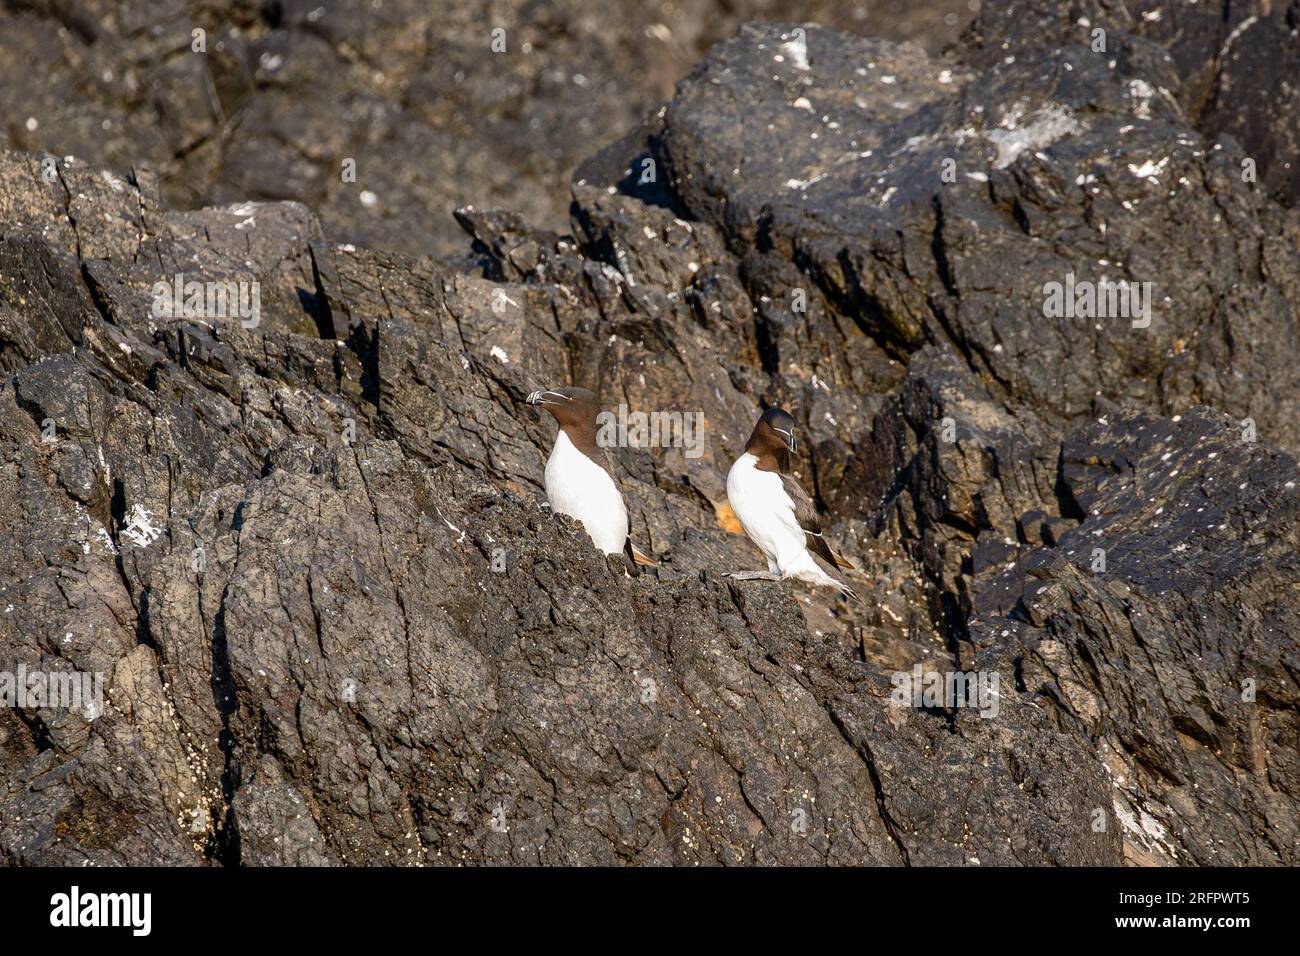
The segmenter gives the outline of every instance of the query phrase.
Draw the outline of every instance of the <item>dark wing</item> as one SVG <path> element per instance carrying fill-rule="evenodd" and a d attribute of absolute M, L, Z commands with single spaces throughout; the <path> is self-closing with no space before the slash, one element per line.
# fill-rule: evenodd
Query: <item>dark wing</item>
<path fill-rule="evenodd" d="M 798 480 L 787 474 L 781 474 L 785 490 L 795 505 L 795 517 L 800 527 L 804 530 L 806 538 L 806 546 L 810 552 L 823 558 L 833 569 L 838 564 L 832 551 L 822 536 L 820 522 L 813 502 Z"/>
<path fill-rule="evenodd" d="M 630 535 L 631 527 L 630 517 L 628 529 L 629 536 L 625 541 L 623 552 L 626 562 L 626 569 L 630 575 L 636 576 L 640 574 L 640 569 L 636 557 L 635 549 L 632 543 Z"/>
<path fill-rule="evenodd" d="M 626 567 L 629 574 L 635 577 L 641 573 L 636 556 L 636 550 L 631 540 L 631 516 L 629 511 L 627 534 L 623 550 L 623 554 L 626 560 Z M 601 447 L 599 451 L 599 458 L 594 459 L 611 477 L 621 496 L 622 494 L 621 484 L 613 467 L 607 451 Z"/>

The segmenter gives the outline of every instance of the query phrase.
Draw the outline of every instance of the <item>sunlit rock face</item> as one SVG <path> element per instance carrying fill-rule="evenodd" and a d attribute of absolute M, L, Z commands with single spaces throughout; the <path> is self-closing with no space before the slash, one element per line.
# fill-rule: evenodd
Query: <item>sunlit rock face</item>
<path fill-rule="evenodd" d="M 620 140 L 586 143 L 569 189 L 502 209 L 467 202 L 441 221 L 463 230 L 455 248 L 366 242 L 359 222 L 246 187 L 195 210 L 165 200 L 156 171 L 13 150 L 0 156 L 0 861 L 21 864 L 357 865 L 517 864 L 1295 864 L 1297 843 L 1300 478 L 1295 465 L 1300 229 L 1274 152 L 1207 113 L 1187 31 L 1166 43 L 1160 20 L 1079 23 L 1045 2 L 1014 23 L 988 8 L 948 55 L 808 24 L 750 24 L 710 50 L 666 104 Z M 800 439 L 791 469 L 812 495 L 861 604 L 797 584 L 725 577 L 763 564 L 727 504 L 726 477 L 762 408 L 790 410 Z M 594 548 L 580 525 L 547 509 L 541 480 L 556 428 L 526 397 L 566 383 L 596 390 L 616 426 L 604 442 L 640 547 L 658 564 L 633 577 Z M 1266 17 L 1232 37 L 1228 65 L 1270 36 Z M 381 192 L 360 164 L 353 194 Z M 429 163 L 465 163 L 429 144 Z M 421 218 L 443 215 L 410 193 Z M 567 208 L 568 225 L 536 212 Z"/>

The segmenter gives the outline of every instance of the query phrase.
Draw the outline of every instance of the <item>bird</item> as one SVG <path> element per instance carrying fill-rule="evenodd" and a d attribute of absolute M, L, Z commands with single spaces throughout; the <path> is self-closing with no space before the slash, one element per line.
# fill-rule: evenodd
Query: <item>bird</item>
<path fill-rule="evenodd" d="M 728 576 L 739 580 L 752 579 L 781 580 L 792 578 L 821 586 L 833 587 L 856 601 L 860 598 L 838 573 L 839 568 L 852 570 L 854 566 L 835 553 L 824 538 L 813 501 L 790 471 L 790 456 L 797 451 L 794 418 L 782 409 L 773 407 L 765 411 L 758 420 L 742 453 L 729 470 L 726 487 L 729 504 L 748 537 L 757 545 L 767 559 L 768 572 L 736 572 Z"/>
<path fill-rule="evenodd" d="M 630 518 L 621 492 L 611 472 L 607 454 L 596 442 L 599 401 L 594 392 L 582 387 L 562 387 L 535 390 L 527 396 L 527 404 L 544 407 L 555 419 L 560 427 L 544 470 L 544 488 L 553 512 L 569 516 L 581 523 L 594 544 L 606 555 L 622 555 L 629 573 L 639 574 L 639 565 L 656 566 L 652 560 L 632 544 Z"/>

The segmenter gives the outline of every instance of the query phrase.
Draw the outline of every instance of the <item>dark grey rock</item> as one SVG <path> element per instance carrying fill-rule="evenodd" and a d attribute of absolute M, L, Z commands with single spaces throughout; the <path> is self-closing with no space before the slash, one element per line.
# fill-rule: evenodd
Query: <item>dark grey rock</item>
<path fill-rule="evenodd" d="M 0 861 L 22 864 L 332 865 L 805 863 L 911 865 L 1295 864 L 1297 859 L 1297 571 L 1295 306 L 1300 288 L 1294 212 L 1233 175 L 1236 146 L 1209 143 L 1189 116 L 1178 52 L 1136 35 L 1112 68 L 1045 32 L 993 63 L 978 36 L 942 62 L 917 49 L 807 26 L 807 70 L 785 25 L 752 26 L 711 52 L 666 110 L 583 165 L 570 190 L 572 225 L 458 201 L 459 254 L 437 258 L 358 245 L 334 219 L 251 187 L 200 210 L 170 208 L 154 176 L 62 159 L 48 182 L 38 153 L 0 152 L 0 667 L 104 674 L 103 713 L 36 705 L 0 708 Z M 540 477 L 552 430 L 524 401 L 530 389 L 569 381 L 599 389 L 607 407 L 702 413 L 703 446 L 612 449 L 638 541 L 660 567 L 633 579 L 595 553 L 580 526 L 545 509 Z M 760 563 L 726 503 L 725 476 L 763 404 L 790 408 L 802 438 L 797 469 L 849 561 L 861 605 L 786 584 L 724 578 Z M 344 42 L 372 57 L 392 25 L 318 24 L 292 3 L 272 23 L 228 40 L 221 95 L 291 98 Z M 1102 260 L 1168 295 L 1147 329 L 1045 317 L 1036 288 Z M 152 286 L 183 271 L 262 284 L 263 321 L 153 317 Z M 221 148 L 232 189 L 265 174 L 274 106 L 250 102 L 247 136 Z M 212 156 L 212 124 L 182 77 L 159 87 L 163 109 L 188 111 L 166 146 Z M 896 701 L 914 669 L 997 681 L 980 701 Z M 110 31 L 90 17 L 66 25 L 110 54 L 142 21 L 126 7 Z M 504 114 L 521 91 L 466 68 L 470 112 L 495 95 Z M 343 127 L 382 108 L 360 85 Z M 664 173 L 653 185 L 632 175 L 644 157 Z M 1052 134 L 1015 152 L 1025 126 Z"/>
<path fill-rule="evenodd" d="M 578 0 L 511 0 L 488 7 L 449 0 L 386 0 L 381 4 L 183 0 L 123 0 L 109 4 L 21 3 L 0 9 L 0 148 L 76 156 L 96 167 L 151 167 L 169 204 L 184 208 L 293 199 L 317 210 L 331 238 L 412 254 L 457 255 L 463 243 L 450 213 L 467 204 L 508 207 L 553 230 L 567 227 L 566 185 L 573 169 L 600 145 L 629 131 L 672 94 L 675 82 L 714 44 L 750 18 L 813 21 L 897 40 L 914 39 L 936 52 L 973 18 L 967 0 L 939 0 L 922 5 L 903 0 L 689 0 L 600 5 Z M 206 52 L 194 52 L 194 29 L 206 30 Z M 355 182 L 342 177 L 346 159 L 355 160 Z M 492 48 L 496 29 L 505 31 L 501 53 Z"/>

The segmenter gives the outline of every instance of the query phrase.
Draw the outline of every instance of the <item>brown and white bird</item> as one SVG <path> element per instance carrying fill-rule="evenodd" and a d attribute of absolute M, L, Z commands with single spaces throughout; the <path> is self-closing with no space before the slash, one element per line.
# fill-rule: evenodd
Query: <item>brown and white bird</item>
<path fill-rule="evenodd" d="M 605 554 L 623 554 L 629 571 L 637 573 L 637 564 L 655 566 L 653 562 L 631 543 L 630 518 L 621 492 L 610 470 L 607 454 L 597 443 L 597 416 L 600 410 L 597 396 L 588 389 L 576 387 L 536 390 L 527 397 L 527 403 L 544 407 L 561 426 L 544 470 L 544 486 L 552 511 L 570 516 L 581 523 L 595 545 Z"/>
<path fill-rule="evenodd" d="M 745 446 L 745 452 L 735 461 L 727 477 L 727 496 L 732 509 L 749 538 L 760 548 L 767 560 L 768 572 L 736 572 L 732 578 L 777 580 L 793 578 L 817 585 L 833 587 L 855 600 L 858 595 L 839 577 L 838 568 L 853 569 L 853 565 L 834 553 L 824 537 L 814 503 L 800 483 L 790 473 L 790 456 L 797 450 L 794 419 L 782 409 L 772 407 L 761 415 Z"/>

